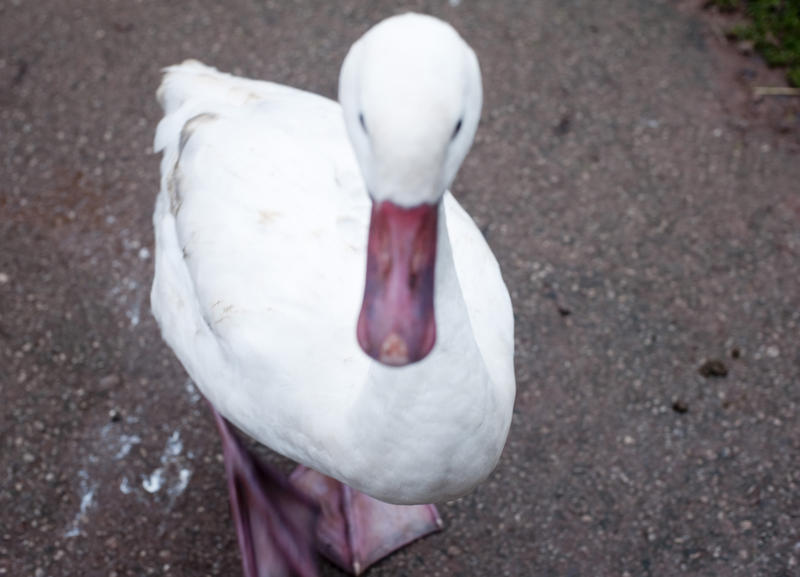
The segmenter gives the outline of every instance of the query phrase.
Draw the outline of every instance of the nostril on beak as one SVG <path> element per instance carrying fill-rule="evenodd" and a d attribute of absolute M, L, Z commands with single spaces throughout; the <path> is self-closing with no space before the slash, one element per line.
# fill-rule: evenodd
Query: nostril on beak
<path fill-rule="evenodd" d="M 391 332 L 383 342 L 380 349 L 379 361 L 385 364 L 395 366 L 401 366 L 409 363 L 408 347 L 404 339 L 394 332 Z"/>

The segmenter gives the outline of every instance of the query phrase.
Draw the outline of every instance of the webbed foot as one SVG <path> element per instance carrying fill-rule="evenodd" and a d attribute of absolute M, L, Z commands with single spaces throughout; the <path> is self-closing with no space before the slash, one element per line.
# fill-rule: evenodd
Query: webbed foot
<path fill-rule="evenodd" d="M 382 502 L 329 477 L 300 465 L 290 476 L 290 482 L 303 493 L 313 499 L 319 505 L 321 512 L 316 528 L 317 540 L 320 553 L 346 571 L 358 576 L 374 563 L 406 545 L 430 533 L 441 530 L 442 521 L 434 505 L 395 505 Z"/>

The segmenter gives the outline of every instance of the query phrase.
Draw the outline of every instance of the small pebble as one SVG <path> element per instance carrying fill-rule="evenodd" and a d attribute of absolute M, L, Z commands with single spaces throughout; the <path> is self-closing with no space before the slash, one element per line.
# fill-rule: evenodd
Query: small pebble
<path fill-rule="evenodd" d="M 713 377 L 724 377 L 728 375 L 728 370 L 725 364 L 720 359 L 709 359 L 702 364 L 698 370 L 701 375 L 706 378 Z"/>
<path fill-rule="evenodd" d="M 119 385 L 121 381 L 120 377 L 115 374 L 110 374 L 100 379 L 99 384 L 102 388 L 113 388 Z"/>
<path fill-rule="evenodd" d="M 676 412 L 680 414 L 686 413 L 689 409 L 688 404 L 684 401 L 679 399 L 674 401 L 672 405 L 672 409 Z"/>

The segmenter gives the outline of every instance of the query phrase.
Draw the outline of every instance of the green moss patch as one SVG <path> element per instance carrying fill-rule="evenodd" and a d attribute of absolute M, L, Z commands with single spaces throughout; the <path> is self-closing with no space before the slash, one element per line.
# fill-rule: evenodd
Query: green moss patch
<path fill-rule="evenodd" d="M 711 5 L 724 12 L 742 12 L 748 16 L 748 22 L 731 28 L 728 32 L 730 38 L 752 42 L 755 49 L 771 67 L 787 67 L 787 77 L 791 85 L 800 86 L 800 0 L 711 0 Z"/>

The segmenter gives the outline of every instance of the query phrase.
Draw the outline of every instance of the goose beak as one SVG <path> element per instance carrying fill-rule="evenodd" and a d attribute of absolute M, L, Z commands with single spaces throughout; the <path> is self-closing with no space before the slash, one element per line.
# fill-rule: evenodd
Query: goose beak
<path fill-rule="evenodd" d="M 357 327 L 357 335 L 360 346 L 368 356 L 386 365 L 402 366 L 422 360 L 432 350 L 436 337 L 436 329 L 434 311 L 434 274 L 436 255 L 438 205 L 424 204 L 410 208 L 401 207 L 388 201 L 373 202 L 368 241 L 365 292 Z"/>

